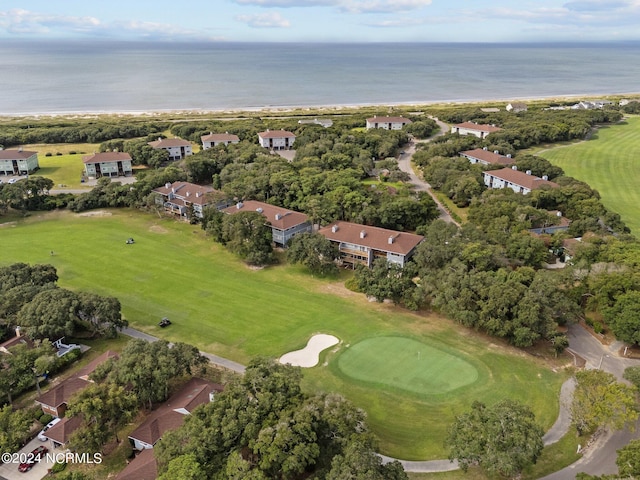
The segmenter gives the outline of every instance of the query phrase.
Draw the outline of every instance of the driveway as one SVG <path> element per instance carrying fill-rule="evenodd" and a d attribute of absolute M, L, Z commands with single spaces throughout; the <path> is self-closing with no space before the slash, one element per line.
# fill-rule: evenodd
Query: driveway
<path fill-rule="evenodd" d="M 53 467 L 53 462 L 48 462 L 45 455 L 40 462 L 35 464 L 30 471 L 23 473 L 18 471 L 18 467 L 21 461 L 0 464 L 0 480 L 39 480 L 46 476 L 49 468 Z M 20 450 L 18 454 L 28 454 L 39 446 L 44 445 L 51 451 L 51 446 L 49 442 L 41 442 L 36 437 Z"/>

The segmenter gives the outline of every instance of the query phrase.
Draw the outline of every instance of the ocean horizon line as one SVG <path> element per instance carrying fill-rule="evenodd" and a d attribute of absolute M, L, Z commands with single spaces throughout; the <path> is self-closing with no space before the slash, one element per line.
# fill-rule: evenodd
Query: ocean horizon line
<path fill-rule="evenodd" d="M 195 108 L 191 107 L 181 108 L 136 109 L 130 110 L 115 109 L 85 110 L 69 110 L 43 111 L 19 113 L 10 113 L 0 112 L 0 118 L 47 117 L 86 116 L 106 116 L 110 115 L 133 116 L 152 116 L 168 114 L 178 114 L 191 113 L 195 115 L 229 113 L 234 114 L 264 112 L 284 112 L 298 110 L 333 110 L 367 108 L 412 107 L 443 105 L 487 104 L 494 103 L 556 101 L 567 101 L 581 98 L 587 100 L 595 98 L 624 96 L 639 97 L 640 91 L 635 92 L 601 93 L 587 93 L 548 95 L 505 98 L 478 98 L 443 100 L 434 100 L 399 102 L 368 102 L 324 104 L 289 104 L 220 108 Z"/>

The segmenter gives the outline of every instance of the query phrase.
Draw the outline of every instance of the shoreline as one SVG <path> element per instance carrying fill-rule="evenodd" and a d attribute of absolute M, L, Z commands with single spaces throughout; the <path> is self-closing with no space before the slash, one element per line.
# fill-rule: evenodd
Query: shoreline
<path fill-rule="evenodd" d="M 167 115 L 238 115 L 244 113 L 285 113 L 297 111 L 308 111 L 310 116 L 316 112 L 329 111 L 325 114 L 354 110 L 372 108 L 400 108 L 444 106 L 479 105 L 515 102 L 558 102 L 571 101 L 579 99 L 588 100 L 615 97 L 640 100 L 640 92 L 596 94 L 590 93 L 546 96 L 548 95 L 508 98 L 465 99 L 376 103 L 331 104 L 323 105 L 274 105 L 220 108 L 183 108 L 132 110 L 92 110 L 83 111 L 79 110 L 23 113 L 6 113 L 0 112 L 0 119 L 21 119 L 32 118 L 36 119 L 57 118 L 88 118 L 112 116 L 127 117 L 157 117 Z"/>

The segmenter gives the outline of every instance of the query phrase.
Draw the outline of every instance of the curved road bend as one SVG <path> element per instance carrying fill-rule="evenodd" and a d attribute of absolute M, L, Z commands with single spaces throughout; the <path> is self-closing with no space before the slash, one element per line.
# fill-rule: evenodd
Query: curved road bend
<path fill-rule="evenodd" d="M 420 143 L 427 142 L 431 139 L 445 134 L 449 128 L 446 124 L 436 119 L 432 119 L 440 126 L 440 131 L 434 136 L 429 139 L 419 142 L 412 139 L 409 143 L 404 146 L 404 151 L 399 155 L 398 164 L 400 170 L 408 174 L 410 178 L 410 182 L 416 191 L 423 191 L 428 193 L 435 202 L 440 213 L 440 218 L 449 223 L 453 223 L 459 226 L 459 223 L 454 220 L 446 209 L 433 192 L 430 185 L 419 177 L 412 168 L 411 161 L 416 149 L 416 143 Z"/>

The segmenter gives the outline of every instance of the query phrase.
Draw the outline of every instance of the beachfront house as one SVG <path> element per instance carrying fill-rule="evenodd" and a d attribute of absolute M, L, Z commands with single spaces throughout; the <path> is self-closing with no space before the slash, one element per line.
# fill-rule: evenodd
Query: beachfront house
<path fill-rule="evenodd" d="M 526 112 L 527 110 L 527 106 L 525 103 L 521 102 L 513 102 L 506 105 L 506 111 L 514 113 Z"/>
<path fill-rule="evenodd" d="M 483 124 L 479 124 L 472 122 L 465 122 L 458 124 L 451 126 L 451 133 L 456 133 L 460 135 L 473 135 L 481 139 L 485 138 L 490 134 L 501 130 L 500 128 L 494 125 Z"/>
<path fill-rule="evenodd" d="M 307 215 L 280 207 L 265 203 L 252 200 L 248 200 L 226 208 L 222 211 L 228 214 L 251 211 L 259 213 L 265 218 L 267 225 L 271 226 L 272 234 L 272 240 L 278 246 L 285 247 L 290 239 L 297 234 L 312 231 L 312 227 Z"/>
<path fill-rule="evenodd" d="M 292 132 L 281 130 L 266 130 L 266 131 L 258 133 L 259 144 L 263 147 L 272 150 L 288 150 L 292 148 L 296 137 Z"/>
<path fill-rule="evenodd" d="M 85 169 L 85 175 L 90 178 L 99 178 L 105 176 L 109 177 L 128 176 L 132 175 L 133 171 L 132 166 L 132 158 L 128 153 L 120 152 L 102 152 L 83 157 Z"/>
<path fill-rule="evenodd" d="M 152 190 L 157 194 L 156 203 L 164 207 L 165 212 L 176 216 L 185 221 L 190 221 L 192 216 L 199 218 L 203 218 L 203 212 L 206 207 L 215 205 L 219 210 L 229 205 L 224 199 L 223 193 L 207 186 L 202 186 L 187 182 L 175 182 L 173 183 L 167 183 L 163 186 Z"/>
<path fill-rule="evenodd" d="M 483 172 L 484 182 L 488 188 L 511 188 L 515 193 L 529 194 L 532 190 L 546 186 L 550 188 L 555 188 L 559 186 L 556 183 L 549 181 L 547 176 L 539 177 L 532 175 L 530 170 L 524 172 L 518 171 L 516 165 L 509 168 L 487 171 Z"/>
<path fill-rule="evenodd" d="M 412 123 L 412 121 L 403 117 L 377 116 L 366 119 L 366 128 L 368 129 L 379 128 L 389 130 L 400 130 L 406 125 Z"/>
<path fill-rule="evenodd" d="M 414 234 L 342 221 L 337 221 L 317 231 L 322 235 L 337 246 L 340 254 L 341 263 L 354 267 L 359 264 L 371 267 L 376 258 L 385 258 L 387 262 L 403 266 L 410 259 L 418 245 L 424 240 L 423 236 Z"/>
<path fill-rule="evenodd" d="M 225 145 L 234 144 L 239 142 L 239 136 L 232 134 L 227 133 L 221 133 L 223 134 L 210 132 L 210 134 L 201 136 L 201 140 L 203 147 L 203 151 L 214 147 L 218 145 Z"/>
<path fill-rule="evenodd" d="M 460 156 L 468 159 L 471 164 L 479 164 L 487 166 L 492 165 L 500 165 L 507 166 L 513 164 L 514 161 L 510 154 L 504 155 L 500 155 L 498 151 L 489 151 L 486 147 L 482 149 L 478 148 L 471 150 L 459 152 Z"/>
<path fill-rule="evenodd" d="M 179 138 L 158 138 L 157 141 L 148 142 L 148 145 L 155 149 L 162 149 L 167 151 L 169 155 L 169 160 L 180 160 L 188 156 L 192 155 L 192 146 L 190 142 Z"/>
<path fill-rule="evenodd" d="M 25 151 L 20 148 L 13 150 L 5 150 L 0 147 L 0 174 L 7 175 L 27 175 L 39 169 L 39 165 L 37 152 L 29 151 Z"/>
<path fill-rule="evenodd" d="M 213 401 L 216 394 L 223 390 L 223 386 L 206 380 L 194 377 L 190 380 L 164 404 L 152 412 L 147 417 L 128 437 L 134 449 L 138 450 L 151 449 L 160 439 L 165 432 L 180 427 L 183 423 L 186 415 L 189 415 L 198 406 Z"/>

